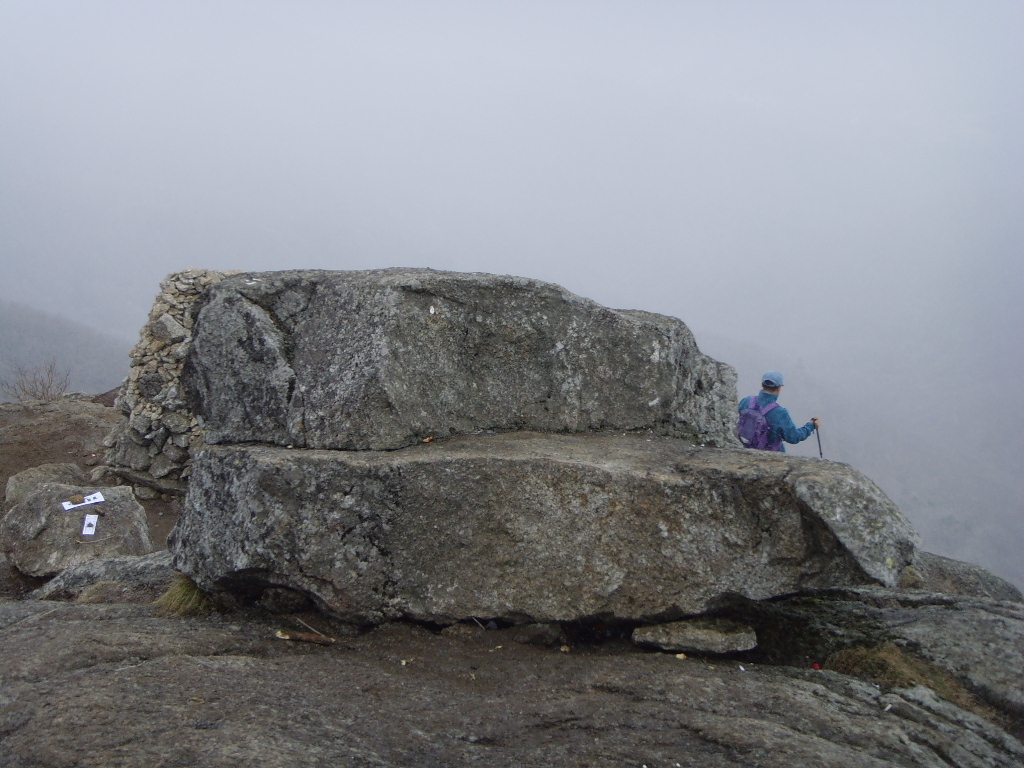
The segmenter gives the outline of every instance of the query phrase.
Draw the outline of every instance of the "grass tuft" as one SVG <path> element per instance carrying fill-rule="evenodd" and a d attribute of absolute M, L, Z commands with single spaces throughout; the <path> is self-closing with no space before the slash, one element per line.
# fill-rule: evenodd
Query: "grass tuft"
<path fill-rule="evenodd" d="M 946 671 L 907 654 L 892 642 L 872 647 L 860 647 L 841 650 L 828 657 L 823 666 L 826 669 L 866 680 L 884 688 L 907 688 L 917 685 L 927 686 L 939 697 L 963 709 L 979 715 L 993 722 L 1000 723 L 1001 717 L 996 711 L 979 700 Z"/>
<path fill-rule="evenodd" d="M 153 605 L 168 614 L 176 616 L 195 616 L 207 613 L 213 608 L 213 604 L 209 596 L 189 577 L 180 573 L 175 575 L 172 585 L 159 597 L 154 601 Z"/>

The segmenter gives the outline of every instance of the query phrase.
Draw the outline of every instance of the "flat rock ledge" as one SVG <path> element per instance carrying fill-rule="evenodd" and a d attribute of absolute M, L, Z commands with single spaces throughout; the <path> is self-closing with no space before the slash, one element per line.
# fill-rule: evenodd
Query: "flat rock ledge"
<path fill-rule="evenodd" d="M 459 437 L 389 452 L 292 450 L 265 446 L 208 446 L 196 455 L 184 511 L 169 541 L 175 566 L 207 590 L 251 592 L 273 585 L 305 592 L 333 616 L 366 625 L 399 618 L 445 623 L 476 617 L 500 618 L 518 623 L 595 619 L 658 623 L 704 613 L 730 594 L 760 600 L 803 590 L 879 583 L 891 586 L 915 553 L 917 536 L 896 507 L 865 477 L 846 465 L 731 449 L 702 448 L 649 433 L 562 435 L 523 432 Z"/>
<path fill-rule="evenodd" d="M 484 430 L 573 432 L 648 429 L 714 444 L 733 445 L 736 395 L 734 369 L 701 354 L 689 329 L 678 319 L 640 311 L 612 310 L 550 283 L 516 277 L 409 269 L 362 271 L 295 271 L 236 274 L 213 285 L 195 303 L 193 336 L 181 377 L 189 405 L 202 422 L 204 440 L 212 444 L 257 442 L 319 449 L 388 450 L 410 445 L 425 437 L 445 437 Z"/>

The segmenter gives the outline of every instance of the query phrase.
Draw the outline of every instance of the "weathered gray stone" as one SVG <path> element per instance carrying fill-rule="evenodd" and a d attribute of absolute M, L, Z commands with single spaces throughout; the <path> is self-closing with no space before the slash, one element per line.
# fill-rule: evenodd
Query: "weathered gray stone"
<path fill-rule="evenodd" d="M 196 325 L 183 377 L 192 411 L 204 418 L 205 438 L 210 443 L 259 442 L 329 449 L 395 449 L 428 437 L 492 430 L 534 430 L 558 432 L 646 429 L 720 445 L 734 445 L 735 375 L 731 368 L 700 353 L 688 328 L 678 319 L 642 312 L 612 310 L 547 283 L 522 278 L 403 269 L 360 272 L 302 271 L 240 274 L 213 285 L 196 304 Z"/>
<path fill-rule="evenodd" d="M 154 339 L 167 343 L 176 343 L 184 340 L 188 335 L 188 331 L 170 315 L 165 313 L 149 324 L 149 329 L 150 333 Z"/>
<path fill-rule="evenodd" d="M 162 453 L 172 462 L 172 466 L 177 466 L 186 459 L 188 455 L 188 451 L 175 445 L 168 441 L 163 447 Z"/>
<path fill-rule="evenodd" d="M 134 486 L 146 486 L 162 494 L 180 496 L 184 494 L 186 489 L 186 481 L 169 477 L 155 478 L 147 472 L 139 472 L 123 467 L 102 467 L 100 472 L 95 473 L 107 479 L 117 478 Z"/>
<path fill-rule="evenodd" d="M 666 651 L 683 652 L 714 653 L 719 654 L 751 650 L 757 646 L 756 632 L 750 627 L 730 620 L 719 618 L 701 617 L 657 625 L 638 627 L 632 634 L 633 642 L 642 645 L 651 645 Z"/>
<path fill-rule="evenodd" d="M 847 465 L 834 462 L 793 458 L 772 452 L 741 450 L 726 452 L 708 451 L 691 454 L 675 468 L 685 477 L 703 477 L 716 494 L 737 495 L 751 505 L 764 510 L 811 508 L 848 551 L 872 554 L 860 559 L 861 566 L 871 578 L 887 586 L 894 586 L 902 571 L 916 552 L 920 538 L 899 510 L 872 481 Z M 801 525 L 795 516 L 773 525 Z M 786 489 L 783 496 L 778 495 L 780 487 Z"/>
<path fill-rule="evenodd" d="M 12 508 L 0 522 L 0 548 L 14 567 L 24 574 L 37 577 L 50 577 L 72 566 L 92 560 L 124 555 L 142 555 L 153 551 L 145 510 L 135 499 L 130 487 L 86 487 L 48 483 L 43 484 Z M 65 511 L 61 504 L 76 495 L 86 496 L 101 491 L 106 501 Z M 82 536 L 83 519 L 86 514 L 101 514 L 94 536 Z"/>
<path fill-rule="evenodd" d="M 164 550 L 140 556 L 126 556 L 91 560 L 70 567 L 30 594 L 28 599 L 64 599 L 75 598 L 94 585 L 101 582 L 112 582 L 131 590 L 146 590 L 157 591 L 165 589 L 173 579 L 175 572 L 171 566 L 172 556 L 168 551 Z"/>
<path fill-rule="evenodd" d="M 171 459 L 171 458 L 164 454 L 157 454 L 148 468 L 149 473 L 155 478 L 159 479 L 166 476 L 178 466 Z"/>
<path fill-rule="evenodd" d="M 160 494 L 154 489 L 143 485 L 132 488 L 137 498 L 144 501 L 159 498 Z"/>
<path fill-rule="evenodd" d="M 170 275 L 161 282 L 161 291 L 157 296 L 149 315 L 149 322 L 141 330 L 139 342 L 131 351 L 132 367 L 114 403 L 126 419 L 108 435 L 103 445 L 109 448 L 104 460 L 110 465 L 145 475 L 150 481 L 159 482 L 172 473 L 187 473 L 187 454 L 176 451 L 164 452 L 164 459 L 155 463 L 155 473 L 162 478 L 154 478 L 151 461 L 159 455 L 169 439 L 177 449 L 187 449 L 193 438 L 199 436 L 198 426 L 182 398 L 181 369 L 190 344 L 190 330 L 194 322 L 189 313 L 193 304 L 207 286 L 221 279 L 224 273 L 191 269 Z"/>
<path fill-rule="evenodd" d="M 4 512 L 19 503 L 30 493 L 43 483 L 59 483 L 77 485 L 83 485 L 86 481 L 85 473 L 78 465 L 66 463 L 45 464 L 22 471 L 8 478 L 6 486 L 6 500 Z"/>
<path fill-rule="evenodd" d="M 139 413 L 140 414 L 134 414 L 128 421 L 128 426 L 137 433 L 143 436 L 151 430 L 152 426 L 152 420 L 143 414 Z"/>
<path fill-rule="evenodd" d="M 105 461 L 114 466 L 129 467 L 137 472 L 141 472 L 153 463 L 148 446 L 140 444 L 131 438 L 136 432 L 125 423 L 117 426 L 111 431 L 110 440 L 112 444 L 111 450 L 106 453 Z"/>
<path fill-rule="evenodd" d="M 177 412 L 169 411 L 162 415 L 161 420 L 173 434 L 179 434 L 187 432 L 190 427 L 190 418 Z"/>
<path fill-rule="evenodd" d="M 919 590 L 936 593 L 965 595 L 1005 601 L 1024 602 L 1024 595 L 1012 584 L 979 566 L 926 552 L 920 551 L 916 559 L 903 573 L 899 582 L 899 588 Z"/>
<path fill-rule="evenodd" d="M 759 600 L 808 588 L 884 582 L 891 585 L 914 552 L 916 537 L 905 519 L 868 479 L 844 465 L 745 451 L 694 448 L 682 440 L 648 435 L 514 433 L 454 438 L 391 452 L 310 451 L 254 446 L 209 446 L 195 456 L 185 509 L 169 541 L 177 567 L 210 590 L 256 583 L 285 586 L 310 593 L 325 609 L 347 620 L 372 623 L 401 616 L 444 623 L 471 617 L 502 617 L 517 621 L 565 621 L 588 617 L 662 622 L 704 612 L 728 593 Z M 802 486 L 812 474 L 819 488 L 808 494 Z"/>

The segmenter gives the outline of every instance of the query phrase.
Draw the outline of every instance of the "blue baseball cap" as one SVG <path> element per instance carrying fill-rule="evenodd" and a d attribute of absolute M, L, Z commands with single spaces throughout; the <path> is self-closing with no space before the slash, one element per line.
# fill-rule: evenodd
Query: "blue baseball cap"
<path fill-rule="evenodd" d="M 784 380 L 782 373 L 775 371 L 769 371 L 764 373 L 761 379 L 763 384 L 773 388 L 783 386 Z"/>

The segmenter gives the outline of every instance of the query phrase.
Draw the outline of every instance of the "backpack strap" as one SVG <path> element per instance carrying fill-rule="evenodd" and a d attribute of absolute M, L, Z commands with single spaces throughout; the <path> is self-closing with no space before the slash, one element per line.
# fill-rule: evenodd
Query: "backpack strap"
<path fill-rule="evenodd" d="M 748 399 L 748 409 L 757 410 L 762 416 L 766 416 L 771 411 L 780 406 L 777 402 L 773 402 L 762 408 L 757 403 L 757 395 L 755 394 Z"/>

